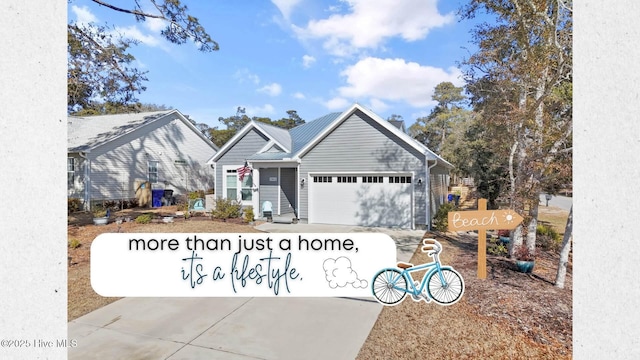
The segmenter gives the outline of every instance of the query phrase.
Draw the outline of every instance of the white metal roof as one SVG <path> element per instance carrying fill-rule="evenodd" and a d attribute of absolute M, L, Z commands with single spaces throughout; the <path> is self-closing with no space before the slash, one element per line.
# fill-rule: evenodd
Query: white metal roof
<path fill-rule="evenodd" d="M 106 143 L 133 131 L 141 126 L 152 122 L 174 111 L 173 109 L 168 111 L 162 111 L 139 113 L 118 114 L 113 115 L 86 116 L 82 117 L 70 116 L 67 121 L 68 127 L 68 151 L 71 152 L 87 151 L 98 146 Z"/>
<path fill-rule="evenodd" d="M 137 129 L 160 119 L 171 114 L 177 114 L 181 120 L 216 150 L 218 148 L 196 128 L 177 110 L 165 110 L 163 111 L 132 113 L 107 115 L 89 116 L 70 116 L 67 120 L 68 133 L 67 131 L 68 152 L 85 152 L 112 141 Z"/>

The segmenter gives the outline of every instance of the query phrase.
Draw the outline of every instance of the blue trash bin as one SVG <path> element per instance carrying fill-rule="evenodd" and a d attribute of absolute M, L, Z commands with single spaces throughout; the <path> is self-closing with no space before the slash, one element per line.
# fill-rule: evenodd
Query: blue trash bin
<path fill-rule="evenodd" d="M 162 199 L 164 195 L 164 191 L 163 189 L 155 190 L 156 189 L 152 190 L 152 207 L 161 207 L 162 205 Z"/>

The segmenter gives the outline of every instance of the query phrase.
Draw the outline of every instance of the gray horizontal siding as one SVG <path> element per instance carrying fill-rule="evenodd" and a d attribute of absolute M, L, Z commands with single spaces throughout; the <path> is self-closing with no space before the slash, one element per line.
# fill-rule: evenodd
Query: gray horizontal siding
<path fill-rule="evenodd" d="M 260 198 L 260 208 L 258 211 L 261 216 L 262 212 L 263 204 L 266 200 L 267 201 L 271 202 L 274 215 L 277 213 L 278 201 L 279 186 L 278 175 L 278 168 L 264 168 L 260 170 L 260 190 L 259 194 Z M 275 181 L 270 179 L 275 178 Z"/>
<path fill-rule="evenodd" d="M 174 190 L 174 194 L 183 194 L 189 191 L 198 190 L 206 190 L 214 187 L 214 172 L 205 162 L 215 154 L 215 150 L 180 119 L 174 117 L 165 119 L 124 136 L 100 147 L 89 154 L 91 161 L 91 172 L 90 176 L 91 190 L 91 198 L 95 200 L 110 199 L 132 198 L 136 195 L 133 187 L 135 180 L 147 180 L 147 169 L 149 160 L 159 161 L 158 170 L 159 186 Z M 186 166 L 176 165 L 175 160 L 185 160 Z"/>
<path fill-rule="evenodd" d="M 283 214 L 290 213 L 294 211 L 296 202 L 295 196 L 296 188 L 296 170 L 292 168 L 282 168 L 280 171 L 280 213 Z"/>
<path fill-rule="evenodd" d="M 441 205 L 446 202 L 447 197 L 448 193 L 448 188 L 450 180 L 449 169 L 443 166 L 437 165 L 430 170 L 430 178 L 431 200 L 431 218 L 440 206 Z"/>
<path fill-rule="evenodd" d="M 251 129 L 220 157 L 216 162 L 216 184 L 217 194 L 220 196 L 224 196 L 222 186 L 223 182 L 223 166 L 228 165 L 243 165 L 246 158 L 263 148 L 269 139 L 254 129 Z"/>
<path fill-rule="evenodd" d="M 385 128 L 358 110 L 353 115 L 346 119 L 323 140 L 303 156 L 300 168 L 300 179 L 305 178 L 309 182 L 308 173 L 319 172 L 378 172 L 391 171 L 414 172 L 416 178 L 421 178 L 425 181 L 426 168 L 424 162 L 424 155 L 407 144 Z M 426 224 L 426 200 L 424 186 L 417 186 L 417 181 L 414 181 L 414 197 L 416 206 L 414 214 L 416 224 Z M 300 218 L 308 218 L 308 186 L 304 186 L 300 192 Z"/>

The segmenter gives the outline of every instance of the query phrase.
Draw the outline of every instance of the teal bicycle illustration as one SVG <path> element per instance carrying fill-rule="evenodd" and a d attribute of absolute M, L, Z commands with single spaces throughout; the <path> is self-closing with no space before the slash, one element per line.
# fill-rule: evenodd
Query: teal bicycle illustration
<path fill-rule="evenodd" d="M 439 255 L 443 246 L 435 239 L 428 238 L 423 240 L 423 245 L 421 251 L 432 257 L 433 262 L 417 265 L 401 262 L 397 263 L 397 268 L 386 268 L 379 271 L 374 277 L 372 283 L 373 296 L 381 303 L 385 305 L 395 305 L 401 302 L 409 293 L 414 301 L 424 300 L 429 303 L 432 299 L 440 305 L 452 305 L 460 299 L 464 291 L 464 282 L 462 276 L 450 266 L 441 266 Z M 423 270 L 427 270 L 421 282 L 415 281 L 410 273 Z"/>

